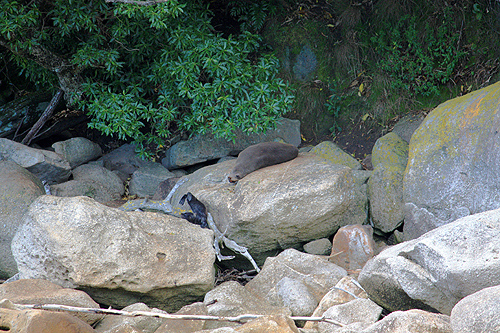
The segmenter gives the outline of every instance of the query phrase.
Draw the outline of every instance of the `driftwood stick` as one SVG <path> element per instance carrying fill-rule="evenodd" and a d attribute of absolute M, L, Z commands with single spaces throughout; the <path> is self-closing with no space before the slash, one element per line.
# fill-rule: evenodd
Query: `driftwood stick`
<path fill-rule="evenodd" d="M 57 304 L 14 304 L 6 300 L 2 300 L 2 306 L 4 307 L 22 309 L 35 309 L 53 311 L 63 311 L 84 313 L 118 315 L 133 317 L 142 316 L 157 318 L 183 320 L 202 320 L 223 321 L 236 322 L 241 323 L 253 319 L 264 317 L 264 315 L 246 314 L 230 317 L 226 317 L 206 315 L 189 315 L 173 314 L 144 311 L 127 311 L 111 309 L 77 307 Z M 291 320 L 312 321 L 321 321 L 330 323 L 342 327 L 346 325 L 328 318 L 320 317 L 291 316 Z"/>
<path fill-rule="evenodd" d="M 28 146 L 33 138 L 52 115 L 52 114 L 59 103 L 64 93 L 63 90 L 60 89 L 53 97 L 49 104 L 37 122 L 36 122 L 28 133 L 21 142 L 21 143 Z"/>
<path fill-rule="evenodd" d="M 214 222 L 212 217 L 210 213 L 208 213 L 207 218 L 207 222 L 210 228 L 214 231 L 215 235 L 214 246 L 218 250 L 217 255 L 219 260 L 226 260 L 234 258 L 234 256 L 229 257 L 225 257 L 220 254 L 220 250 L 218 244 L 222 241 L 226 247 L 242 255 L 249 260 L 256 271 L 260 273 L 260 269 L 257 265 L 254 260 L 249 253 L 247 248 L 239 245 L 234 241 L 229 239 L 219 230 Z"/>
<path fill-rule="evenodd" d="M 173 195 L 180 185 L 181 185 L 187 181 L 187 178 L 181 178 L 183 179 L 179 179 L 171 190 L 167 196 L 164 201 L 170 203 L 170 201 Z"/>

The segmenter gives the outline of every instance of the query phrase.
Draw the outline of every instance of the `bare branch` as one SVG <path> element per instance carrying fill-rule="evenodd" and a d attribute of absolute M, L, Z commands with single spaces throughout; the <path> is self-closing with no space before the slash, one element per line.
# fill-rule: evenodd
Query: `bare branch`
<path fill-rule="evenodd" d="M 118 2 L 123 3 L 141 5 L 146 6 L 155 5 L 161 3 L 165 3 L 169 1 L 170 0 L 158 0 L 144 1 L 126 0 L 107 0 L 104 2 L 110 3 L 114 3 Z"/>
<path fill-rule="evenodd" d="M 39 119 L 24 138 L 21 143 L 25 145 L 29 145 L 34 136 L 38 133 L 41 128 L 51 116 L 54 110 L 59 103 L 63 94 L 64 94 L 62 90 L 58 90 L 58 91 L 53 97 L 51 101 L 42 115 Z"/>
<path fill-rule="evenodd" d="M 101 314 L 120 315 L 132 317 L 142 316 L 158 318 L 182 320 L 200 320 L 223 321 L 236 322 L 241 323 L 253 319 L 263 317 L 265 315 L 247 314 L 231 317 L 225 317 L 206 315 L 194 315 L 172 314 L 158 312 L 142 311 L 127 311 L 111 309 L 78 307 L 55 304 L 14 304 L 7 300 L 2 300 L 0 307 L 15 309 L 34 309 L 54 311 L 63 311 L 84 313 Z M 319 317 L 300 317 L 290 316 L 291 320 L 326 322 L 342 327 L 346 325 L 329 318 Z"/>

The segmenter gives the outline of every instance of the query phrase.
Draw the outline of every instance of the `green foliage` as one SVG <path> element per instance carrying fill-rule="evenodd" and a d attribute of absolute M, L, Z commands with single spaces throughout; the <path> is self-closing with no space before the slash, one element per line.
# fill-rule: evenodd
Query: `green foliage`
<path fill-rule="evenodd" d="M 423 25 L 421 20 L 414 16 L 404 15 L 392 27 L 390 23 L 384 24 L 382 28 L 370 37 L 370 44 L 375 50 L 379 59 L 376 65 L 392 77 L 391 87 L 397 90 L 405 90 L 414 95 L 420 95 L 424 96 L 439 95 L 440 86 L 450 81 L 455 73 L 455 69 L 468 53 L 459 46 L 461 35 L 459 29 L 455 24 L 450 10 L 445 8 L 437 20 L 438 26 L 432 26 L 426 21 Z"/>
<path fill-rule="evenodd" d="M 75 92 L 79 98 L 78 106 L 86 110 L 91 117 L 90 126 L 110 135 L 125 139 L 132 138 L 138 145 L 143 156 L 148 156 L 144 145 L 155 144 L 160 145 L 170 135 L 172 129 L 179 129 L 194 134 L 212 132 L 218 137 L 233 138 L 237 129 L 247 132 L 261 132 L 273 127 L 276 119 L 291 108 L 293 96 L 287 84 L 276 76 L 279 67 L 278 61 L 273 55 L 253 56 L 259 51 L 260 38 L 246 31 L 239 36 L 225 38 L 213 32 L 207 8 L 198 2 L 173 0 L 152 6 L 142 6 L 120 3 L 109 4 L 103 1 L 58 0 L 37 5 L 38 2 L 0 0 L 3 9 L 0 15 L 0 37 L 8 43 L 13 57 L 28 78 L 43 86 L 57 86 L 56 76 L 50 71 L 37 65 L 26 55 L 33 51 L 32 45 L 40 46 L 69 61 L 82 78 L 83 84 Z"/>
<path fill-rule="evenodd" d="M 326 103 L 325 104 L 327 111 L 334 116 L 334 121 L 332 126 L 329 130 L 333 133 L 340 131 L 342 129 L 339 123 L 339 119 L 345 105 L 346 97 L 340 90 L 339 84 L 335 81 L 332 81 L 329 85 L 330 94 Z"/>
<path fill-rule="evenodd" d="M 240 23 L 240 27 L 241 31 L 254 31 L 252 32 L 260 31 L 263 27 L 265 22 L 269 15 L 273 15 L 277 11 L 277 7 L 272 4 L 264 3 L 260 1 L 252 2 L 232 1 L 228 4 L 231 8 L 230 12 L 231 16 L 235 17 Z"/>

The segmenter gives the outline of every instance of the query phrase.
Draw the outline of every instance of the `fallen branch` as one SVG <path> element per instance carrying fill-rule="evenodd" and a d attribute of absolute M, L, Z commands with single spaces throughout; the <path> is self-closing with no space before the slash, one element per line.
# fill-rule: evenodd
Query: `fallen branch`
<path fill-rule="evenodd" d="M 21 143 L 28 146 L 33 138 L 43 126 L 52 115 L 52 114 L 59 103 L 64 93 L 61 88 L 53 97 L 49 104 L 37 122 L 36 122 L 28 133 L 21 142 Z"/>
<path fill-rule="evenodd" d="M 153 201 L 146 199 L 131 200 L 120 207 L 121 210 L 128 211 L 132 211 L 138 209 L 149 209 L 161 211 L 169 215 L 181 218 L 180 214 L 176 213 L 170 201 L 174 193 L 180 185 L 187 181 L 187 178 L 181 178 L 172 189 L 167 197 L 162 201 Z M 260 269 L 249 253 L 247 248 L 239 245 L 235 242 L 227 238 L 217 227 L 210 213 L 207 213 L 207 221 L 209 228 L 215 233 L 214 248 L 216 252 L 217 259 L 220 261 L 233 259 L 235 256 L 222 256 L 219 244 L 223 243 L 228 248 L 242 255 L 249 260 L 252 265 L 257 272 L 260 272 Z"/>
<path fill-rule="evenodd" d="M 220 250 L 219 245 L 222 241 L 226 247 L 242 255 L 250 261 L 255 270 L 259 273 L 260 269 L 255 262 L 249 253 L 247 248 L 239 245 L 235 242 L 227 238 L 216 226 L 210 213 L 208 213 L 207 220 L 209 227 L 214 231 L 215 235 L 214 246 L 216 249 L 217 256 L 220 261 L 225 260 L 229 260 L 234 258 L 234 256 L 222 256 Z"/>
<path fill-rule="evenodd" d="M 174 314 L 162 313 L 146 311 L 127 311 L 111 309 L 77 307 L 57 304 L 14 304 L 7 300 L 2 300 L 0 306 L 5 308 L 28 309 L 33 309 L 53 311 L 63 311 L 84 313 L 97 314 L 122 315 L 122 316 L 135 317 L 141 316 L 157 318 L 181 320 L 200 320 L 223 321 L 242 323 L 246 322 L 246 321 L 263 317 L 265 315 L 247 314 L 231 317 L 226 317 L 206 315 L 196 315 Z M 346 325 L 328 318 L 322 317 L 290 316 L 291 320 L 305 321 L 327 322 L 342 327 Z"/>

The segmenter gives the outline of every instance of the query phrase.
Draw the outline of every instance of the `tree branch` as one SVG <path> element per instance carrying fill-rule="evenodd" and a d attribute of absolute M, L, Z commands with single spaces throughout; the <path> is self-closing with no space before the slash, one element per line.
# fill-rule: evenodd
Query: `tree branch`
<path fill-rule="evenodd" d="M 29 51 L 16 47 L 8 40 L 0 36 L 0 45 L 5 47 L 15 54 L 35 62 L 39 65 L 48 70 L 55 73 L 58 77 L 61 89 L 66 93 L 65 98 L 70 98 L 74 95 L 72 93 L 80 94 L 82 80 L 80 75 L 81 69 L 76 66 L 71 64 L 67 59 L 63 58 L 44 47 L 40 45 L 32 45 Z M 22 37 L 15 35 L 11 40 L 24 41 Z M 68 100 L 69 104 L 73 104 L 76 100 Z"/>
<path fill-rule="evenodd" d="M 169 1 L 170 0 L 157 0 L 145 1 L 125 0 L 105 0 L 106 3 L 114 3 L 118 2 L 123 3 L 141 5 L 146 6 L 159 4 L 160 3 L 165 3 Z"/>
<path fill-rule="evenodd" d="M 59 90 L 53 97 L 51 101 L 37 122 L 36 122 L 28 133 L 21 142 L 21 143 L 25 145 L 29 145 L 34 136 L 38 133 L 41 128 L 51 116 L 54 110 L 59 103 L 63 94 L 63 90 Z"/>

